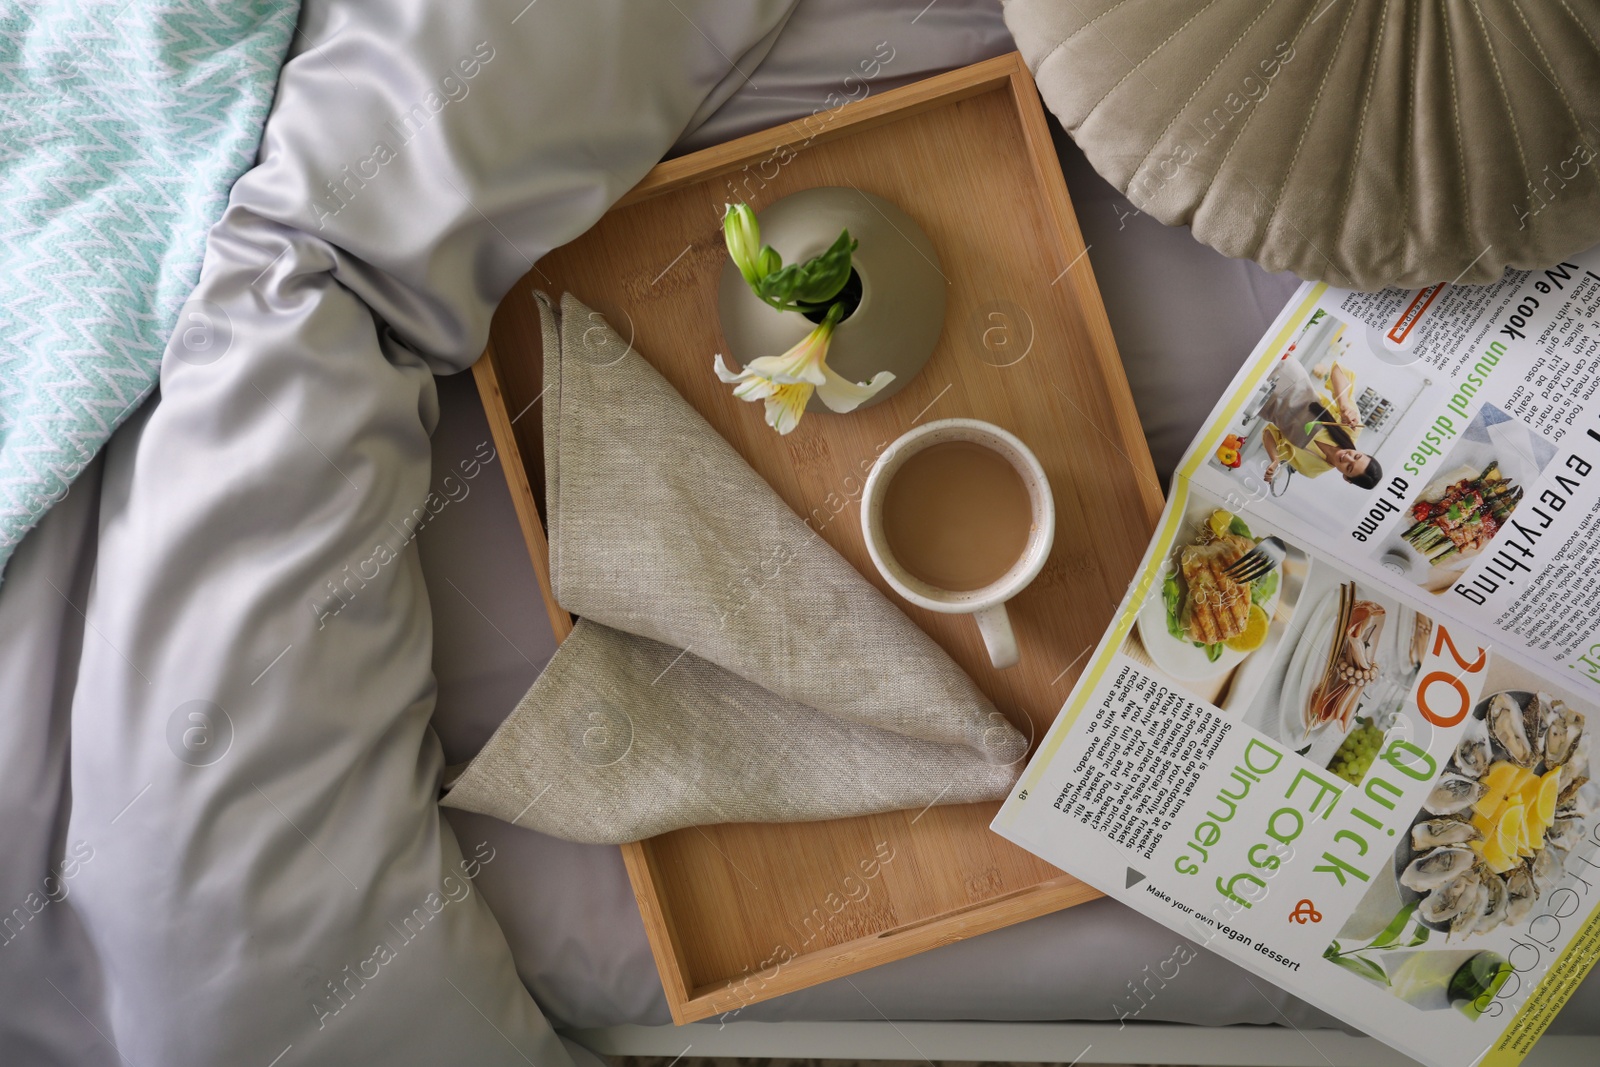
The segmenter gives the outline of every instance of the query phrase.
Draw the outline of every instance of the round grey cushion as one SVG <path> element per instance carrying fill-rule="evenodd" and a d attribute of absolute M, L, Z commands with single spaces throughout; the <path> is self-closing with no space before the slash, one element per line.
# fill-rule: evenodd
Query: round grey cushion
<path fill-rule="evenodd" d="M 1489 282 L 1509 267 L 1541 268 L 1600 242 L 1600 5 L 1593 0 L 1007 0 L 1005 17 L 1047 103 L 1099 171 L 1140 209 L 1170 225 L 1188 224 L 1198 239 L 1231 256 L 1349 288 Z"/>

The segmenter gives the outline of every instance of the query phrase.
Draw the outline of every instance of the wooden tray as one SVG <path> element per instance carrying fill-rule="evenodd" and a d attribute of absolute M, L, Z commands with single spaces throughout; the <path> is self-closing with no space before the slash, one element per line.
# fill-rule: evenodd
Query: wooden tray
<path fill-rule="evenodd" d="M 888 594 L 865 552 L 857 508 L 864 472 L 883 445 L 922 420 L 971 415 L 1009 428 L 1035 449 L 1053 486 L 1059 513 L 1056 545 L 1043 573 L 1011 606 L 1023 660 L 1008 672 L 990 668 L 974 621 L 900 605 L 961 664 L 1002 711 L 1035 739 L 1044 735 L 1133 575 L 1163 502 L 1031 77 L 1014 53 L 660 164 L 584 236 L 544 257 L 504 300 L 475 373 L 558 639 L 569 633 L 573 620 L 549 596 L 547 549 L 542 523 L 541 342 L 532 289 L 568 290 L 603 314 L 826 540 Z M 987 830 L 997 804 L 947 807 L 812 824 L 717 826 L 680 831 L 622 848 L 674 1019 L 680 1023 L 700 1019 L 1091 899 L 1099 894 Z M 851 185 L 896 201 L 931 235 L 950 283 L 943 334 L 928 367 L 895 398 L 851 416 L 812 413 L 784 439 L 763 425 L 761 405 L 738 402 L 712 372 L 712 354 L 726 350 L 717 323 L 717 282 L 724 258 L 720 221 L 724 201 L 744 199 L 758 209 L 793 191 L 819 185 Z"/>

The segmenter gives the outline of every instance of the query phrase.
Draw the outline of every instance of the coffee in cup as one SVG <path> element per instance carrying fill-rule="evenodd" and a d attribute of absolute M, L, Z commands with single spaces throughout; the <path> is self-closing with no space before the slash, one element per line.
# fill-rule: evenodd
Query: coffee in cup
<path fill-rule="evenodd" d="M 1019 656 L 1004 604 L 1039 573 L 1053 544 L 1054 507 L 1047 480 L 1037 459 L 1018 438 L 999 427 L 972 419 L 947 419 L 928 424 L 898 438 L 876 461 L 863 491 L 862 514 L 869 555 L 892 588 L 914 604 L 942 613 L 974 613 L 995 667 L 1015 665 Z"/>

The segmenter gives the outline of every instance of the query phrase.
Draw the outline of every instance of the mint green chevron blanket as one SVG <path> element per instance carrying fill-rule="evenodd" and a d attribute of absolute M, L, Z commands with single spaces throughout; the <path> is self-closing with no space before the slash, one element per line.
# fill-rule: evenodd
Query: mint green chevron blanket
<path fill-rule="evenodd" d="M 251 165 L 300 8 L 297 0 L 0 0 L 0 568 L 22 538 L 157 382 L 163 352 L 200 270 L 207 230 L 222 215 L 232 183 Z"/>

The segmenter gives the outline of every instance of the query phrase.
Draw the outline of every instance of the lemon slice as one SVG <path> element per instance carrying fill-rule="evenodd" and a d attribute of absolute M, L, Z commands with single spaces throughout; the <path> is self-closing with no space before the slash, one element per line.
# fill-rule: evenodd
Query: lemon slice
<path fill-rule="evenodd" d="M 1259 605 L 1252 604 L 1249 611 L 1245 628 L 1242 632 L 1223 641 L 1227 648 L 1241 652 L 1251 652 L 1261 647 L 1267 636 L 1270 624 L 1270 619 L 1265 610 Z"/>
<path fill-rule="evenodd" d="M 1533 855 L 1532 840 L 1534 827 L 1528 817 L 1528 809 L 1523 807 L 1523 817 L 1519 822 L 1517 828 L 1518 837 L 1517 844 L 1517 853 L 1519 857 L 1529 858 Z"/>
<path fill-rule="evenodd" d="M 1500 847 L 1498 841 L 1491 841 L 1483 845 L 1480 851 L 1485 863 L 1496 873 L 1500 873 L 1514 865 L 1507 855 Z"/>
<path fill-rule="evenodd" d="M 1484 779 L 1490 793 L 1498 792 L 1502 794 L 1516 787 L 1516 783 L 1519 777 L 1518 772 L 1523 770 L 1515 764 L 1505 761 L 1499 761 L 1493 764 Z"/>
<path fill-rule="evenodd" d="M 1471 806 L 1471 810 L 1478 816 L 1487 820 L 1491 826 L 1508 802 L 1508 794 L 1502 789 L 1498 789 L 1491 786 L 1487 793 Z M 1483 828 L 1489 833 L 1488 826 Z"/>
<path fill-rule="evenodd" d="M 1514 856 L 1519 852 L 1523 837 L 1525 808 L 1521 803 L 1508 806 L 1500 815 L 1496 830 L 1496 842 L 1501 852 L 1508 856 Z"/>
<path fill-rule="evenodd" d="M 1208 525 L 1213 537 L 1220 538 L 1227 534 L 1235 517 L 1232 513 L 1218 508 L 1209 516 Z"/>
<path fill-rule="evenodd" d="M 1492 818 L 1507 803 L 1509 794 L 1517 790 L 1519 766 L 1501 760 L 1493 765 L 1483 780 L 1486 790 L 1485 795 L 1472 805 L 1472 810 L 1479 815 Z"/>
<path fill-rule="evenodd" d="M 1549 770 L 1542 778 L 1534 806 L 1539 821 L 1547 827 L 1553 823 L 1560 790 L 1560 768 Z"/>

